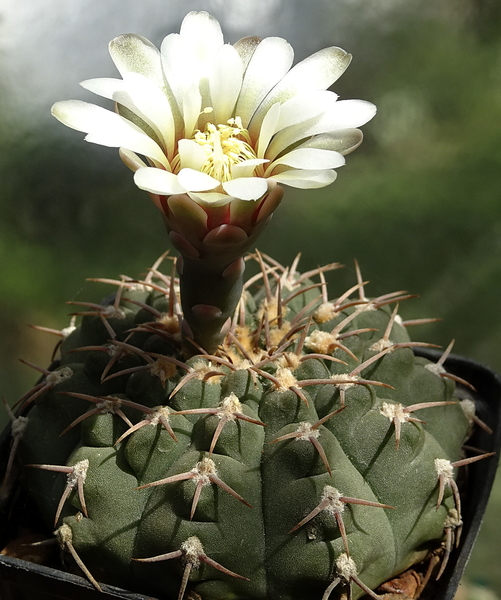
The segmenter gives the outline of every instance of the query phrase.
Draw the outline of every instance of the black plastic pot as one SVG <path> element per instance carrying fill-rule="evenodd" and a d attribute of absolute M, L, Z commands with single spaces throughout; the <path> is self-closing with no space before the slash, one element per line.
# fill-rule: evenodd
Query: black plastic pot
<path fill-rule="evenodd" d="M 461 385 L 457 386 L 460 399 L 469 398 L 475 402 L 478 417 L 493 430 L 492 435 L 479 428 L 467 444 L 486 452 L 496 452 L 498 456 L 477 462 L 467 467 L 467 476 L 462 486 L 463 531 L 459 548 L 453 551 L 442 577 L 434 584 L 433 595 L 434 600 L 453 600 L 479 531 L 495 476 L 501 444 L 501 380 L 497 374 L 485 366 L 452 354 L 445 363 L 447 371 L 468 381 L 476 388 L 475 392 Z M 84 578 L 62 571 L 7 556 L 0 555 L 0 600 L 63 600 L 160 600 L 149 596 L 131 592 L 111 586 L 103 586 L 103 593 L 99 592 Z M 0 542 L 5 545 L 13 524 L 21 511 L 31 510 L 29 504 L 17 490 L 13 490 L 0 516 Z M 10 426 L 5 429 L 0 437 L 0 473 L 5 470 L 10 448 Z M 436 361 L 441 355 L 439 351 L 425 350 L 416 350 L 416 354 Z"/>

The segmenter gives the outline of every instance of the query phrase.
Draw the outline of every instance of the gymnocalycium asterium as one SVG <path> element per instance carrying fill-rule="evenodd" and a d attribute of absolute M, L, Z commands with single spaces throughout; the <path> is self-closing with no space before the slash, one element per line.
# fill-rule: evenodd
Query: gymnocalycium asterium
<path fill-rule="evenodd" d="M 3 491 L 7 490 L 17 453 L 24 485 L 56 539 L 98 591 L 108 583 L 164 598 L 199 600 L 332 599 L 367 594 L 378 599 L 377 587 L 434 553 L 443 557 L 435 575 L 440 577 L 461 531 L 461 502 L 454 470 L 489 454 L 463 455 L 462 447 L 473 426 L 482 426 L 470 401 L 461 401 L 455 386 L 469 384 L 449 374 L 443 366 L 449 347 L 437 365 L 414 355 L 413 347 L 430 345 L 411 341 L 400 315 L 397 306 L 410 296 L 401 291 L 369 298 L 359 268 L 352 288 L 331 298 L 324 274 L 340 266 L 334 263 L 300 275 L 297 260 L 288 268 L 262 253 L 247 254 L 283 197 L 282 184 L 306 190 L 332 184 L 345 156 L 362 142 L 359 128 L 375 115 L 375 106 L 362 100 L 340 100 L 329 88 L 346 69 L 352 57 L 337 47 L 322 50 L 292 67 L 293 50 L 284 39 L 247 37 L 232 45 L 224 43 L 219 23 L 205 12 L 192 12 L 185 17 L 179 34 L 168 34 L 159 50 L 139 35 L 123 35 L 110 42 L 110 53 L 122 79 L 91 79 L 82 86 L 115 102 L 115 112 L 77 100 L 57 102 L 51 112 L 67 126 L 85 132 L 87 141 L 119 148 L 122 160 L 133 170 L 136 186 L 148 192 L 165 220 L 171 241 L 180 256 L 175 260 L 165 254 L 140 278 L 105 279 L 116 291 L 105 303 L 77 302 L 70 327 L 53 333 L 60 337 L 58 360 L 48 369 L 31 365 L 42 373 L 40 382 L 20 399 L 18 416 L 12 414 L 13 447 Z M 258 273 L 244 283 L 245 260 L 256 260 Z"/>

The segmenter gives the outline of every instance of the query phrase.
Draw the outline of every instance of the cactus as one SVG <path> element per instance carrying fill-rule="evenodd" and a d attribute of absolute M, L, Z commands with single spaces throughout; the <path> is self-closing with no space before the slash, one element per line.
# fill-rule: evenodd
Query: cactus
<path fill-rule="evenodd" d="M 60 331 L 59 357 L 49 370 L 33 365 L 43 377 L 20 401 L 18 416 L 12 415 L 13 446 L 1 495 L 6 496 L 16 452 L 23 466 L 22 481 L 59 543 L 98 590 L 105 582 L 166 598 L 199 600 L 330 599 L 376 594 L 377 587 L 444 546 L 440 576 L 461 530 L 461 509 L 455 469 L 488 455 L 462 456 L 462 447 L 476 418 L 473 410 L 455 397 L 455 379 L 442 367 L 449 348 L 436 365 L 414 355 L 413 347 L 427 345 L 410 341 L 397 307 L 408 295 L 395 292 L 369 300 L 358 267 L 355 285 L 332 301 L 329 297 L 324 273 L 337 267 L 335 263 L 301 275 L 295 262 L 287 268 L 256 252 L 257 273 L 244 283 L 245 257 L 283 198 L 282 183 L 305 189 L 332 184 L 345 155 L 361 143 L 359 127 L 375 115 L 374 105 L 358 100 L 341 101 L 327 89 L 347 67 L 352 57 L 339 48 L 326 48 L 290 69 L 293 49 L 281 38 L 245 38 L 233 46 L 224 45 L 218 22 L 206 13 L 189 13 L 178 34 L 165 38 L 161 53 L 146 39 L 129 34 L 113 40 L 109 50 L 124 80 L 89 80 L 83 86 L 116 102 L 116 114 L 80 101 L 57 102 L 52 113 L 66 125 L 86 132 L 88 141 L 120 147 L 122 160 L 134 171 L 137 186 L 149 192 L 164 218 L 172 244 L 181 255 L 172 270 L 162 273 L 163 255 L 142 279 L 101 280 L 117 287 L 105 303 L 73 302 L 82 321 Z"/>
<path fill-rule="evenodd" d="M 22 401 L 22 408 L 31 407 L 20 447 L 24 481 L 49 527 L 54 526 L 62 547 L 72 552 L 91 581 L 112 583 L 168 598 L 288 598 L 338 598 L 351 585 L 354 598 L 374 588 L 423 559 L 460 525 L 460 508 L 453 473 L 471 422 L 454 396 L 455 383 L 442 367 L 414 356 L 412 343 L 396 309 L 406 295 L 392 294 L 368 300 L 362 279 L 336 300 L 328 300 L 324 271 L 336 265 L 302 275 L 258 254 L 261 272 L 249 280 L 223 345 L 214 356 L 202 352 L 185 360 L 176 307 L 178 300 L 178 279 L 160 273 L 158 263 L 143 280 L 110 281 L 119 289 L 104 305 L 83 304 L 81 323 L 61 342 L 59 362 Z"/>

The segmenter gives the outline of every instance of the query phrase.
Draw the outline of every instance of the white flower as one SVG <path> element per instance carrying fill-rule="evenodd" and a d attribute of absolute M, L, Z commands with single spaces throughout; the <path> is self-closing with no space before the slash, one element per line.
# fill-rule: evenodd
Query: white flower
<path fill-rule="evenodd" d="M 336 177 L 335 169 L 345 164 L 344 156 L 360 144 L 363 135 L 357 128 L 375 116 L 375 106 L 363 100 L 339 100 L 335 93 L 327 90 L 347 68 L 352 56 L 335 46 L 322 50 L 292 67 L 293 49 L 283 38 L 245 38 L 233 45 L 225 44 L 219 23 L 206 12 L 191 12 L 185 17 L 179 34 L 170 34 L 164 39 L 160 51 L 144 38 L 131 34 L 119 36 L 110 43 L 110 54 L 123 79 L 102 78 L 83 81 L 83 87 L 116 103 L 116 113 L 91 104 L 75 100 L 56 102 L 51 112 L 65 125 L 86 133 L 86 141 L 119 148 L 122 159 L 133 170 L 138 187 L 157 195 L 168 196 L 186 193 L 201 205 L 222 205 L 234 200 L 259 200 L 279 183 L 299 188 L 320 188 L 332 183 Z"/>

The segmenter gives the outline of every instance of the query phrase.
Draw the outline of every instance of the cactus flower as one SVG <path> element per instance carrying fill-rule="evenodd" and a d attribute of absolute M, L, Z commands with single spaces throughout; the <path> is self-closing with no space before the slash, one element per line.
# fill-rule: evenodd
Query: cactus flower
<path fill-rule="evenodd" d="M 291 68 L 294 54 L 290 45 L 282 38 L 244 38 L 233 45 L 225 44 L 218 20 L 205 12 L 190 12 L 183 21 L 179 34 L 170 34 L 163 41 L 160 51 L 145 38 L 132 34 L 120 35 L 110 43 L 110 54 L 122 77 L 93 79 L 82 82 L 83 87 L 116 103 L 116 113 L 86 102 L 75 100 L 57 102 L 52 109 L 53 115 L 67 126 L 87 133 L 86 141 L 119 148 L 122 159 L 135 173 L 134 179 L 139 188 L 161 196 L 186 194 L 202 205 L 223 205 L 236 199 L 249 201 L 262 199 L 278 182 L 298 188 L 320 188 L 332 183 L 336 177 L 336 169 L 345 163 L 344 155 L 360 145 L 363 136 L 357 128 L 375 116 L 375 106 L 363 100 L 338 100 L 336 93 L 326 90 L 340 77 L 350 62 L 352 56 L 336 46 L 321 50 Z"/>
<path fill-rule="evenodd" d="M 167 35 L 159 50 L 146 39 L 134 34 L 121 35 L 110 42 L 110 54 L 123 79 L 103 78 L 84 81 L 81 86 L 115 102 L 116 112 L 78 100 L 56 102 L 51 112 L 67 126 L 87 133 L 86 141 L 119 148 L 122 161 L 135 172 L 134 179 L 138 187 L 148 192 L 166 221 L 171 242 L 182 256 L 176 267 L 180 276 L 185 335 L 210 352 L 220 343 L 242 292 L 244 263 L 242 256 L 249 251 L 284 196 L 280 183 L 303 189 L 324 187 L 336 180 L 336 169 L 345 163 L 344 156 L 363 141 L 359 128 L 376 114 L 374 104 L 360 100 L 340 100 L 329 88 L 347 68 L 352 56 L 335 46 L 320 51 L 292 67 L 294 52 L 285 39 L 246 37 L 233 45 L 225 44 L 218 20 L 205 12 L 190 12 L 182 22 L 180 33 Z"/>

